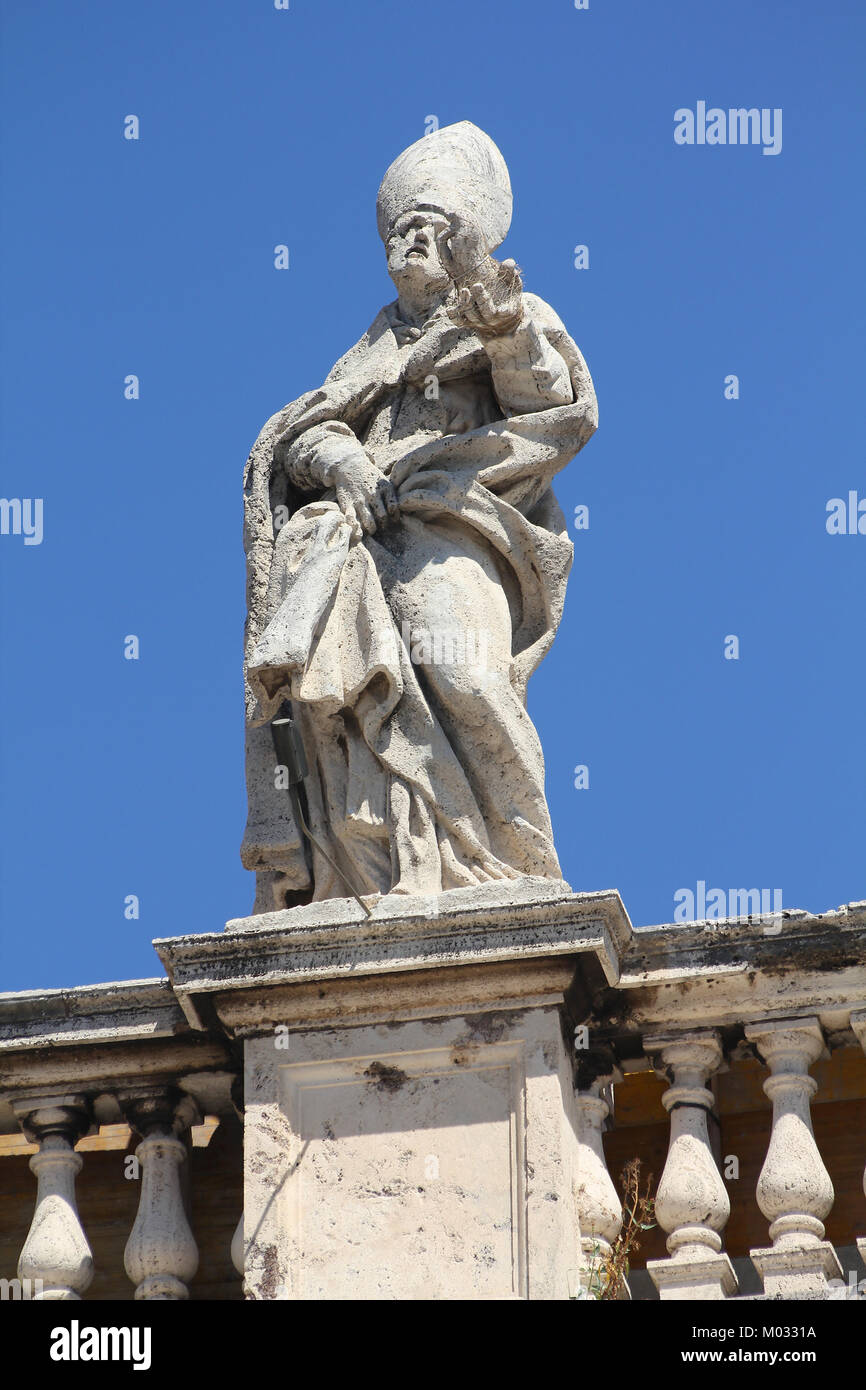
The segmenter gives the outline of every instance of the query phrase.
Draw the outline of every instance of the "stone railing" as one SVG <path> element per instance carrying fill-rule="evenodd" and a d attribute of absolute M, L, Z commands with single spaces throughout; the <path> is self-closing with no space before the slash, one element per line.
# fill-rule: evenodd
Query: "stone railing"
<path fill-rule="evenodd" d="M 237 930 L 157 943 L 172 979 L 0 996 L 0 1142 L 16 1128 L 36 1150 L 29 1159 L 36 1187 L 32 1222 L 19 1256 L 18 1281 L 44 1300 L 84 1298 L 94 1276 L 90 1245 L 76 1205 L 76 1186 L 98 1127 L 126 1124 L 135 1136 L 140 1189 L 123 1261 L 137 1300 L 186 1299 L 199 1259 L 186 1193 L 190 1134 L 203 1118 L 240 1116 L 244 1052 L 250 1085 L 268 1046 L 278 1072 L 316 1086 L 320 1072 L 350 1090 L 357 1077 L 398 1075 L 401 1028 L 414 1041 L 424 1018 L 493 1019 L 453 1031 L 460 1040 L 417 1071 L 416 1090 L 466 1068 L 508 1064 L 514 1112 L 502 1122 L 514 1151 L 546 1162 L 557 1094 L 557 1034 L 576 1038 L 573 1110 L 566 1099 L 551 1171 L 561 1174 L 558 1203 L 528 1188 L 513 1216 L 523 1241 L 518 1297 L 569 1297 L 561 1254 L 533 1247 L 540 1216 L 560 1212 L 548 1240 L 567 1250 L 571 1230 L 579 1282 L 608 1257 L 621 1229 L 621 1200 L 605 1161 L 605 1144 L 616 1131 L 617 1095 L 625 1077 L 641 1071 L 667 1079 L 656 1122 L 669 1124 L 669 1146 L 656 1193 L 656 1217 L 667 1238 L 667 1256 L 649 1260 L 646 1270 L 661 1300 L 743 1297 L 722 1241 L 738 1188 L 724 1180 L 714 1139 L 718 1078 L 743 1065 L 764 1067 L 763 1090 L 772 1108 L 770 1135 L 755 1195 L 768 1229 L 749 1252 L 765 1298 L 836 1297 L 844 1272 L 824 1229 L 835 1193 L 811 1125 L 815 1064 L 844 1047 L 866 1049 L 866 904 L 834 912 L 632 929 L 615 893 L 530 900 L 519 910 L 461 908 L 459 938 L 447 912 L 356 922 L 344 903 L 338 926 L 307 927 L 288 911 Z M 286 1278 L 251 1262 L 261 1212 L 275 1210 L 258 1127 L 284 1104 L 253 1105 L 246 1129 L 248 1229 L 238 1222 L 231 1257 L 252 1298 L 291 1297 Z M 532 1013 L 553 1019 L 531 1069 L 520 1072 Z M 362 1031 L 385 1040 L 384 1063 L 354 1062 Z M 291 1059 L 276 1051 L 280 1029 L 306 1039 Z M 375 1101 L 387 1119 L 391 1090 L 379 1081 Z M 866 1264 L 866 1201 L 857 1243 Z M 319 1163 L 343 1162 L 331 1139 Z M 320 1066 L 318 1037 L 326 1037 L 333 1056 Z M 485 1173 L 469 1175 L 484 1191 Z"/>
<path fill-rule="evenodd" d="M 803 1299 L 850 1295 L 836 1251 L 825 1238 L 825 1222 L 834 1204 L 833 1186 L 814 1136 L 810 1108 L 819 1086 L 809 1070 L 832 1049 L 858 1045 L 866 1051 L 866 994 L 864 976 L 865 904 L 816 917 L 807 913 L 636 930 L 615 990 L 600 990 L 582 1028 L 584 1048 L 577 1051 L 577 1105 L 580 1150 L 578 1204 L 584 1262 L 581 1281 L 587 1290 L 593 1270 L 605 1262 L 622 1226 L 621 1201 L 604 1161 L 603 1133 L 612 1124 L 617 1086 L 625 1069 L 647 1064 L 670 1083 L 661 1100 L 669 1116 L 669 1150 L 656 1192 L 655 1216 L 667 1236 L 668 1258 L 651 1260 L 646 1267 L 661 1299 L 715 1300 L 738 1296 L 738 1280 L 722 1243 L 732 1201 L 711 1142 L 710 1123 L 716 1120 L 712 1078 L 736 1059 L 755 1056 L 767 1069 L 762 1088 L 772 1107 L 770 1138 L 756 1188 L 757 1205 L 768 1223 L 768 1241 L 748 1251 L 767 1298 Z M 866 1206 L 864 1202 L 857 1246 L 866 1265 Z"/>
<path fill-rule="evenodd" d="M 43 1300 L 82 1299 L 94 1277 L 93 1257 L 76 1203 L 76 1180 L 88 1155 L 75 1150 L 83 1136 L 124 1121 L 138 1139 L 132 1156 L 139 1189 L 137 1212 L 125 1246 L 124 1267 L 138 1300 L 174 1300 L 188 1298 L 188 1284 L 197 1271 L 199 1255 L 187 1215 L 185 1180 L 190 1132 L 202 1117 L 231 1111 L 231 1087 L 237 1072 L 225 1043 L 190 1029 L 166 981 L 146 981 L 73 990 L 5 996 L 0 1003 L 0 1083 L 7 1120 L 11 1110 L 28 1142 L 38 1146 L 29 1163 L 37 1184 L 32 1221 L 17 1264 L 18 1292 Z"/>

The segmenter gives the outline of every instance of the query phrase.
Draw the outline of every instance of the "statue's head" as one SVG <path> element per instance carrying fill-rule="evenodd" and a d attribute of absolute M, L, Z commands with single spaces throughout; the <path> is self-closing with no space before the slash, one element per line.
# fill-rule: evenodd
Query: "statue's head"
<path fill-rule="evenodd" d="M 399 215 L 387 235 L 386 248 L 388 271 L 399 292 L 407 289 L 437 293 L 448 289 L 450 278 L 441 259 L 438 237 L 450 227 L 448 218 L 442 212 L 429 208 L 413 208 Z"/>
<path fill-rule="evenodd" d="M 510 225 L 512 206 L 510 182 L 504 159 L 493 141 L 471 122 L 462 122 L 433 131 L 410 146 L 391 164 L 382 181 L 377 200 L 378 227 L 386 248 L 389 272 L 397 287 L 431 290 L 447 289 L 449 278 L 440 256 L 437 235 L 450 227 L 449 218 L 456 214 L 472 221 L 482 229 L 489 252 L 503 241 Z"/>

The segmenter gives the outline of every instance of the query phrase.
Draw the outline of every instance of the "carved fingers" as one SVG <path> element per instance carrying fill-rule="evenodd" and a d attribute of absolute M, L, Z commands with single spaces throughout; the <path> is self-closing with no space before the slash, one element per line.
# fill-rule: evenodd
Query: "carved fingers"
<path fill-rule="evenodd" d="M 451 214 L 448 223 L 437 231 L 436 238 L 440 259 L 450 277 L 458 283 L 467 281 L 488 257 L 488 248 L 480 227 L 475 223 L 456 214 Z"/>
<path fill-rule="evenodd" d="M 361 539 L 362 535 L 374 533 L 379 525 L 398 514 L 399 506 L 395 490 L 389 479 L 368 459 L 361 460 L 353 458 L 335 467 L 333 478 L 337 503 L 350 526 L 355 539 Z"/>
<path fill-rule="evenodd" d="M 522 285 L 519 271 L 514 261 L 509 260 L 496 267 L 496 274 L 462 287 L 458 291 L 457 305 L 448 311 L 453 320 L 485 337 L 500 336 L 513 331 L 520 323 L 522 316 Z"/>
<path fill-rule="evenodd" d="M 370 496 L 369 506 L 376 521 L 383 523 L 389 518 L 393 518 L 398 514 L 399 506 L 395 490 L 389 479 L 381 474 L 376 483 L 375 489 Z"/>

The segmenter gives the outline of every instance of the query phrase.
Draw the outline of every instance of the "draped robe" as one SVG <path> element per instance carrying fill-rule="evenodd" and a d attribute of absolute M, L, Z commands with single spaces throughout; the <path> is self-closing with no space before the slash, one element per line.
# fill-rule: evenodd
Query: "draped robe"
<path fill-rule="evenodd" d="M 362 339 L 337 363 L 321 387 L 291 403 L 266 423 L 251 451 L 245 471 L 245 545 L 249 573 L 245 652 L 249 815 L 241 859 L 259 874 L 258 912 L 289 902 L 347 896 L 344 883 L 316 850 L 310 868 L 285 790 L 278 788 L 268 724 L 288 698 L 302 735 L 310 773 L 304 784 L 310 826 L 359 892 L 429 893 L 510 877 L 561 878 L 544 791 L 541 744 L 526 711 L 526 683 L 553 641 L 562 611 L 573 550 L 550 481 L 590 438 L 597 425 L 596 397 L 584 359 L 553 310 L 536 296 L 524 294 L 524 326 L 530 325 L 537 370 L 455 324 L 440 310 L 421 329 L 401 322 L 396 302 L 382 310 Z M 399 503 L 399 517 L 357 540 L 325 482 L 327 460 L 361 448 L 392 481 Z M 560 368 L 566 384 L 564 402 L 553 405 L 546 385 Z"/>

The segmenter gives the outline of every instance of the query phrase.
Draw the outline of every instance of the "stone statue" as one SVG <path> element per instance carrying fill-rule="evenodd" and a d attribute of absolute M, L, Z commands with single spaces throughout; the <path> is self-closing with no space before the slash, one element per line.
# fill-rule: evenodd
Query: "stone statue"
<path fill-rule="evenodd" d="M 420 138 L 391 164 L 378 191 L 378 224 L 397 295 L 318 387 L 288 405 L 267 421 L 252 450 L 245 471 L 245 545 L 248 562 L 248 613 L 245 654 L 249 817 L 241 858 L 257 875 L 256 911 L 357 894 L 423 894 L 529 876 L 562 880 L 545 799 L 542 747 L 525 708 L 526 684 L 553 640 L 561 615 L 573 548 L 550 482 L 597 429 L 597 401 L 585 361 L 553 309 L 523 288 L 518 267 L 492 258 L 510 225 L 512 198 L 507 166 L 494 142 L 468 121 Z M 294 719 L 307 760 L 302 813 L 316 844 L 302 834 L 280 775 L 268 724 L 282 712 Z"/>

